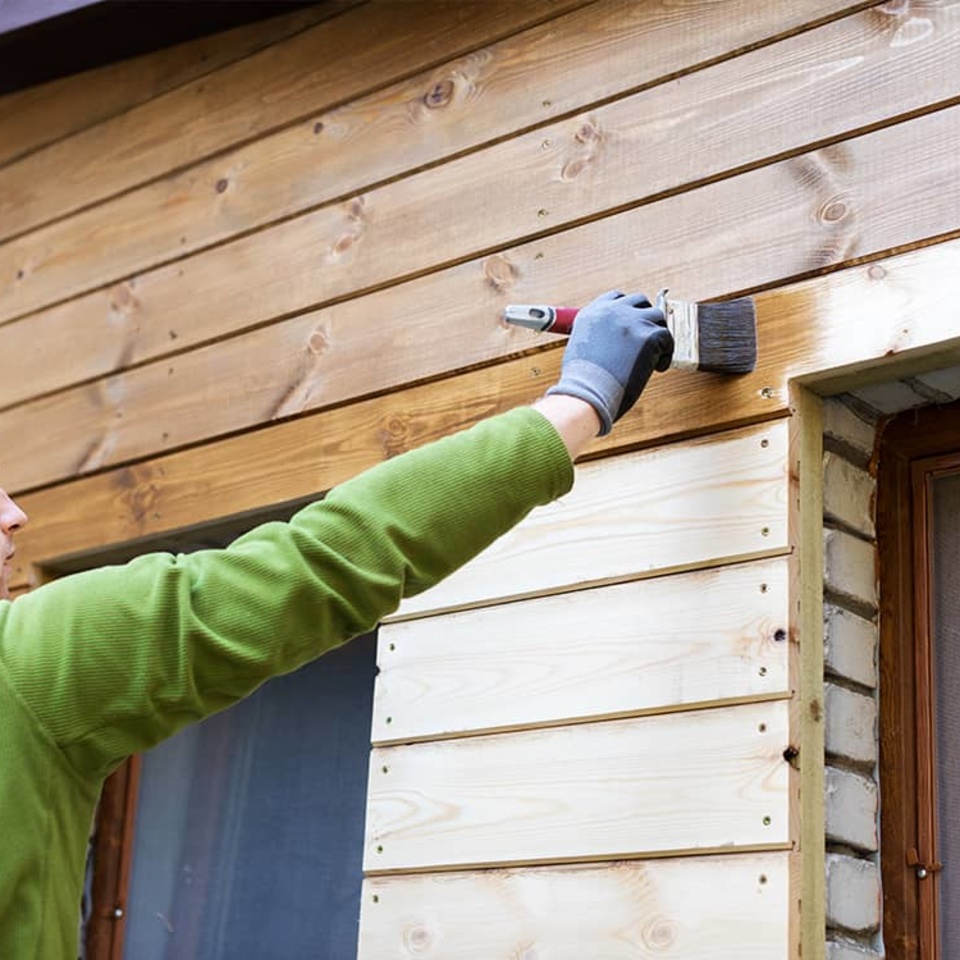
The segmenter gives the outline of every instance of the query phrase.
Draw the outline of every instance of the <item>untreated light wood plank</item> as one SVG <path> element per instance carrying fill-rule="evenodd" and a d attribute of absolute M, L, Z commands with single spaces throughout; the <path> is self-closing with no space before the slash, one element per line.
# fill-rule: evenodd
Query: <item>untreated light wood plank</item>
<path fill-rule="evenodd" d="M 787 560 L 778 559 L 655 579 L 381 626 L 378 641 L 378 667 L 372 728 L 373 743 L 397 742 L 673 710 L 722 701 L 789 695 Z"/>
<path fill-rule="evenodd" d="M 786 922 L 791 875 L 788 853 L 776 852 L 578 866 L 368 878 L 363 887 L 358 960 L 445 956 L 465 960 L 548 957 L 552 960 L 634 960 L 654 957 L 676 960 L 790 960 L 798 955 L 791 945 Z"/>
<path fill-rule="evenodd" d="M 360 0 L 325 0 L 321 4 L 187 42 L 162 50 L 124 60 L 0 97 L 0 165 L 8 163 L 19 156 L 98 123 L 203 75 L 212 72 L 339 13 Z"/>
<path fill-rule="evenodd" d="M 788 789 L 791 768 L 781 755 L 788 744 L 787 703 L 772 702 L 519 733 L 373 749 L 371 759 L 363 869 L 371 873 L 631 858 L 681 851 L 692 852 L 780 846 L 789 844 Z"/>
<path fill-rule="evenodd" d="M 687 69 L 836 10 L 836 0 L 807 0 L 786 10 L 767 4 L 750 17 L 744 0 L 679 9 L 661 4 L 598 3 L 309 120 L 40 230 L 0 248 L 0 275 L 23 276 L 0 293 L 0 317 L 11 317 L 100 287 L 317 205 L 369 190 L 372 185 L 543 123 L 557 115 Z M 870 122 L 877 122 L 948 96 L 950 71 L 931 69 L 927 84 L 903 83 L 905 69 L 922 69 L 925 59 L 949 61 L 960 52 L 960 19 L 936 12 L 936 26 L 908 51 L 889 40 L 908 13 L 879 15 L 871 10 L 565 121 L 517 137 L 452 166 L 442 178 L 426 172 L 408 188 L 392 187 L 382 199 L 370 198 L 371 209 L 387 211 L 407 205 L 406 188 L 423 207 L 424 177 L 440 196 L 425 203 L 452 226 L 474 218 L 461 183 L 473 183 L 477 204 L 500 207 L 458 235 L 459 244 L 491 245 L 476 233 L 484 219 L 503 241 L 669 189 Z M 810 114 L 808 103 L 817 97 L 833 107 Z M 431 255 L 464 255 L 446 242 Z M 806 84 L 791 82 L 803 63 Z M 451 210 L 450 189 L 461 209 Z"/>
<path fill-rule="evenodd" d="M 564 498 L 532 512 L 520 525 L 435 588 L 403 602 L 396 616 L 403 617 L 586 586 L 723 563 L 786 551 L 789 547 L 787 525 L 787 424 L 779 422 L 684 444 L 676 444 L 587 464 L 580 468 L 575 489 Z"/>
<path fill-rule="evenodd" d="M 953 143 L 960 134 L 959 106 L 927 116 L 462 265 L 450 272 L 395 287 L 269 328 L 10 409 L 0 415 L 0 447 L 22 450 L 7 482 L 13 489 L 34 487 L 259 424 L 479 364 L 545 340 L 525 331 L 506 331 L 500 317 L 505 302 L 563 301 L 580 303 L 601 289 L 670 286 L 676 296 L 691 299 L 756 287 L 956 229 L 960 182 L 955 176 Z M 140 323 L 160 323 L 169 341 L 194 324 L 198 303 L 208 302 L 208 313 L 252 321 L 265 302 L 281 315 L 308 298 L 336 297 L 374 280 L 378 264 L 364 255 L 362 268 L 348 248 L 313 266 L 323 239 L 304 235 L 288 261 L 254 237 L 230 246 L 237 256 L 208 276 L 205 255 L 187 261 L 151 291 L 138 286 L 115 292 L 116 301 L 140 304 L 128 315 L 122 306 L 108 320 L 118 332 L 112 340 L 94 333 L 98 351 L 109 345 L 121 358 Z M 12 347 L 26 379 L 29 354 L 49 356 L 60 348 L 55 339 L 21 336 Z M 757 375 L 722 387 L 728 393 L 772 387 Z M 400 223 L 390 248 L 407 246 Z M 270 259 L 275 271 L 266 277 L 256 261 Z M 373 253 L 379 246 L 371 236 L 358 245 Z M 773 341 L 773 354 L 791 347 Z M 868 336 L 876 342 L 879 328 L 872 324 Z M 884 163 L 885 176 L 875 177 L 877 163 Z M 837 361 L 823 352 L 825 365 Z"/>
<path fill-rule="evenodd" d="M 409 74 L 579 5 L 585 0 L 519 0 L 510 4 L 468 0 L 442 3 L 408 0 L 403 3 L 365 4 L 289 39 L 105 122 L 52 145 L 0 170 L 0 237 L 13 236 L 290 123 Z"/>

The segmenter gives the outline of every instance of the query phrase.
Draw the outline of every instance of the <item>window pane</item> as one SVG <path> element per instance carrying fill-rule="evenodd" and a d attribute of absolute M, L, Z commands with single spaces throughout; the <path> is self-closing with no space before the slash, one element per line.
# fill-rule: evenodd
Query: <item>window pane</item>
<path fill-rule="evenodd" d="M 960 862 L 954 853 L 960 848 L 960 705 L 960 475 L 935 479 L 933 489 L 933 558 L 934 670 L 936 693 L 936 729 L 939 849 L 937 857 L 945 866 L 940 878 L 940 915 L 942 960 L 960 960 Z"/>
<path fill-rule="evenodd" d="M 359 638 L 291 675 L 273 680 L 239 705 L 183 732 L 143 757 L 124 955 L 131 960 L 213 960 L 229 958 L 344 960 L 355 956 L 359 915 L 362 851 L 375 659 L 374 637 Z"/>

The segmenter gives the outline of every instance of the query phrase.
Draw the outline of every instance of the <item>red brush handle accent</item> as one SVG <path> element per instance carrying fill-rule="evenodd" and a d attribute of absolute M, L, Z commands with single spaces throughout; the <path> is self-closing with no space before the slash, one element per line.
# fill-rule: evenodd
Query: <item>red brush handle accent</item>
<path fill-rule="evenodd" d="M 549 328 L 549 332 L 557 334 L 568 335 L 572 332 L 574 320 L 579 310 L 578 308 L 564 307 L 555 307 L 556 318 Z"/>

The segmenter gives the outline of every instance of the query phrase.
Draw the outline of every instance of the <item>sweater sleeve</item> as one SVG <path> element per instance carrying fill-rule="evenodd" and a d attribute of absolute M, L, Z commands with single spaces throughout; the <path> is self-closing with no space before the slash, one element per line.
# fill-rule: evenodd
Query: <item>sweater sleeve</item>
<path fill-rule="evenodd" d="M 265 680 L 293 669 L 377 625 L 403 598 L 425 590 L 461 566 L 521 520 L 535 506 L 553 500 L 571 488 L 574 470 L 564 444 L 550 423 L 534 409 L 523 408 L 490 419 L 466 431 L 378 465 L 297 513 L 288 523 L 268 523 L 254 529 L 227 548 L 184 555 L 148 554 L 124 566 L 106 567 L 63 578 L 0 608 L 0 666 L 48 733 L 82 775 L 103 775 L 129 754 L 149 748 L 187 724 L 226 707 L 255 690 Z"/>

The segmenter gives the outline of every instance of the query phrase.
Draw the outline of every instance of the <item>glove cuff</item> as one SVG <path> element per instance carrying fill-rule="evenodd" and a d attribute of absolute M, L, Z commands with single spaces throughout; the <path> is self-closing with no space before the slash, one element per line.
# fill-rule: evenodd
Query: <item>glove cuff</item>
<path fill-rule="evenodd" d="M 605 436 L 611 432 L 614 421 L 623 401 L 624 390 L 620 383 L 604 368 L 589 361 L 578 359 L 568 359 L 563 364 L 559 382 L 546 391 L 547 395 L 557 394 L 574 396 L 590 404 L 596 412 L 601 422 L 601 429 L 597 436 Z"/>

